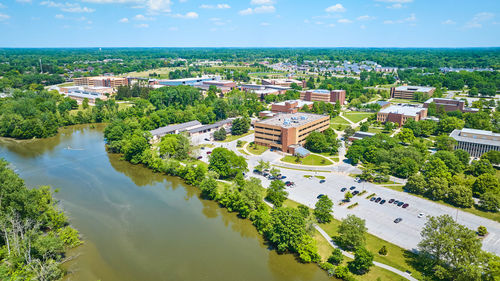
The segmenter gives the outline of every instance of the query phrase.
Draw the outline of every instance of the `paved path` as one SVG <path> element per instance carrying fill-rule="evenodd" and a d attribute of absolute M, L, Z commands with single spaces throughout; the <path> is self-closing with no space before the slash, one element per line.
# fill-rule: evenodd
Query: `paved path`
<path fill-rule="evenodd" d="M 374 261 L 373 263 L 375 266 L 380 267 L 397 274 L 408 280 L 415 281 L 419 281 L 410 275 L 407 273 L 390 266 L 379 262 Z M 337 248 L 339 247 L 333 242 L 331 238 L 322 228 L 315 224 L 314 226 L 317 231 L 325 238 L 332 247 Z M 342 250 L 341 250 L 343 255 L 349 258 L 354 259 L 354 255 L 346 251 Z"/>

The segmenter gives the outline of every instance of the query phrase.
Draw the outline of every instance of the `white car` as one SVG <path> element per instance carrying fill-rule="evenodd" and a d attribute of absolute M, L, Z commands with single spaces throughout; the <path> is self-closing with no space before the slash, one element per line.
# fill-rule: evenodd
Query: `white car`
<path fill-rule="evenodd" d="M 424 213 L 419 213 L 418 216 L 418 218 L 422 218 L 424 215 Z"/>

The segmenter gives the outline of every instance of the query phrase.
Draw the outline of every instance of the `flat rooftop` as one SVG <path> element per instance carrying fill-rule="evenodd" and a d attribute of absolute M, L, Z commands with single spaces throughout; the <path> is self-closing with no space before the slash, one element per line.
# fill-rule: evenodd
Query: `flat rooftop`
<path fill-rule="evenodd" d="M 315 89 L 314 90 L 310 90 L 306 91 L 309 92 L 317 94 L 328 94 L 329 96 L 330 92 L 329 90 L 321 89 Z"/>
<path fill-rule="evenodd" d="M 429 92 L 434 89 L 433 87 L 415 86 L 399 86 L 394 89 L 397 91 L 401 91 L 418 92 Z"/>
<path fill-rule="evenodd" d="M 297 107 L 301 108 L 305 105 L 309 105 L 314 104 L 314 102 L 299 100 L 288 100 L 286 101 L 279 102 L 272 104 L 274 105 L 278 105 L 283 106 L 287 104 L 288 103 L 293 103 L 297 102 Z"/>
<path fill-rule="evenodd" d="M 388 107 L 380 110 L 379 112 L 382 113 L 393 113 L 402 114 L 408 116 L 416 116 L 420 111 L 424 110 L 424 108 L 415 106 L 405 105 L 392 105 Z"/>
<path fill-rule="evenodd" d="M 465 128 L 461 130 L 455 129 L 449 136 L 453 138 L 458 141 L 474 143 L 481 144 L 496 146 L 500 146 L 500 133 L 494 133 L 491 131 L 480 130 L 474 129 Z"/>
<path fill-rule="evenodd" d="M 256 124 L 264 124 L 286 128 L 299 127 L 326 117 L 328 115 L 322 115 L 307 113 L 300 112 L 296 113 L 277 114 L 277 116 L 267 119 L 256 122 Z"/>

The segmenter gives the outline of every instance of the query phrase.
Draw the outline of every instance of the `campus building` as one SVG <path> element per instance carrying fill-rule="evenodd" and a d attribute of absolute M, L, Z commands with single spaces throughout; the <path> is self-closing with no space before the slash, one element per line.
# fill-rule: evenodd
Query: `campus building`
<path fill-rule="evenodd" d="M 454 130 L 450 135 L 450 137 L 456 140 L 457 144 L 455 145 L 455 149 L 462 149 L 466 151 L 473 157 L 481 157 L 481 155 L 489 151 L 493 150 L 500 151 L 500 134 L 482 130 L 463 128 L 465 129 L 459 130 Z"/>
<path fill-rule="evenodd" d="M 110 95 L 114 92 L 113 88 L 109 87 L 94 87 L 72 86 L 66 87 L 60 87 L 59 90 L 60 93 L 65 95 L 70 98 L 75 100 L 79 103 L 82 103 L 86 98 L 90 104 L 94 105 L 97 99 L 103 100 L 107 100 L 109 95 Z"/>
<path fill-rule="evenodd" d="M 465 101 L 461 100 L 448 99 L 444 98 L 430 98 L 422 105 L 426 108 L 429 108 L 429 104 L 433 103 L 436 105 L 436 109 L 442 108 L 447 112 L 452 111 L 471 112 L 477 112 L 480 110 L 478 109 L 465 107 Z"/>
<path fill-rule="evenodd" d="M 198 88 L 204 91 L 208 91 L 210 87 L 211 86 L 215 86 L 221 93 L 225 94 L 236 88 L 236 84 L 234 81 L 224 80 L 211 80 L 209 81 L 204 81 L 199 84 L 195 84 L 194 87 Z"/>
<path fill-rule="evenodd" d="M 306 87 L 306 82 L 305 80 L 299 81 L 301 80 L 289 79 L 262 79 L 261 81 L 262 85 L 273 85 L 285 87 L 291 87 L 291 85 L 295 83 L 296 84 L 301 87 L 304 88 Z"/>
<path fill-rule="evenodd" d="M 116 88 L 120 86 L 123 86 L 128 85 L 128 79 L 126 78 L 114 77 L 103 76 L 99 76 L 97 77 L 83 77 L 73 78 L 73 81 L 76 86 L 99 87 L 107 87 Z"/>
<path fill-rule="evenodd" d="M 213 134 L 213 132 L 222 128 L 226 129 L 228 132 L 231 128 L 234 118 L 229 118 L 224 120 L 219 121 L 213 124 L 202 125 L 199 121 L 196 120 L 183 123 L 170 125 L 163 127 L 150 131 L 153 137 L 153 141 L 157 141 L 162 137 L 168 134 L 174 134 L 185 133 L 191 137 L 201 135 L 207 133 Z"/>
<path fill-rule="evenodd" d="M 255 135 L 255 143 L 257 144 L 276 149 L 293 154 L 305 143 L 305 139 L 311 132 L 316 131 L 321 132 L 330 127 L 330 118 L 329 116 L 306 113 L 298 112 L 300 113 L 287 114 L 279 114 L 274 117 L 256 122 L 254 123 Z"/>
<path fill-rule="evenodd" d="M 396 87 L 392 87 L 390 92 L 391 96 L 391 98 L 404 99 L 408 99 L 410 100 L 414 98 L 414 94 L 418 92 L 426 94 L 428 97 L 432 96 L 435 90 L 436 89 L 432 87 L 410 86 L 400 86 Z"/>
<path fill-rule="evenodd" d="M 150 80 L 149 82 L 150 84 L 154 84 L 166 86 L 173 86 L 186 85 L 193 86 L 202 84 L 203 82 L 212 81 L 219 81 L 221 77 L 215 76 L 204 76 L 200 77 L 191 78 L 175 79 L 170 79 Z"/>
<path fill-rule="evenodd" d="M 397 123 L 401 127 L 408 119 L 412 119 L 418 121 L 426 118 L 427 114 L 427 109 L 419 106 L 407 105 L 392 105 L 387 107 L 380 110 L 377 114 L 377 121 L 382 123 L 389 122 Z"/>
<path fill-rule="evenodd" d="M 309 101 L 314 102 L 312 101 L 317 101 L 321 102 L 321 101 L 329 103 L 337 103 L 337 102 L 341 105 L 345 104 L 346 95 L 346 91 L 344 90 L 332 90 L 332 91 L 321 89 L 316 89 L 314 90 L 310 90 L 301 92 L 300 95 L 300 99 L 302 100 Z"/>
<path fill-rule="evenodd" d="M 306 106 L 310 109 L 312 108 L 313 104 L 313 102 L 304 101 L 300 100 L 291 100 L 287 101 L 279 102 L 271 104 L 271 112 L 276 113 L 296 113 L 305 106 Z"/>

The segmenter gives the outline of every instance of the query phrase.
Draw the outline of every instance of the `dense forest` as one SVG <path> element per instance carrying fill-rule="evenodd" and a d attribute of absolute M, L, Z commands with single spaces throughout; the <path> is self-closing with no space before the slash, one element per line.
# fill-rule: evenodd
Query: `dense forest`
<path fill-rule="evenodd" d="M 59 280 L 65 275 L 65 271 L 60 264 L 69 257 L 65 256 L 66 249 L 78 246 L 81 242 L 77 231 L 69 226 L 67 217 L 58 208 L 50 187 L 45 186 L 32 189 L 27 187 L 22 179 L 9 168 L 7 162 L 0 159 L 0 250 L 0 280 Z"/>

